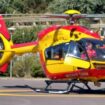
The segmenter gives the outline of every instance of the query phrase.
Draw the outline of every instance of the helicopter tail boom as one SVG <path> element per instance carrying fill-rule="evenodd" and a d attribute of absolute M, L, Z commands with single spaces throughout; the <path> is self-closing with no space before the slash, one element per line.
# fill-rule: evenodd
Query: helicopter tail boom
<path fill-rule="evenodd" d="M 36 41 L 34 42 L 25 43 L 19 44 L 14 44 L 11 48 L 13 49 L 11 49 L 15 54 L 20 55 L 26 53 L 33 52 L 33 53 L 37 52 L 38 48 L 38 42 Z"/>

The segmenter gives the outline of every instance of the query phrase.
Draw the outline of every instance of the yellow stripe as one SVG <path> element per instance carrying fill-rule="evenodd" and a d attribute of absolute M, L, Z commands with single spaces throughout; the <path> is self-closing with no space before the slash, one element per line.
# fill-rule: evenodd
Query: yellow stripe
<path fill-rule="evenodd" d="M 56 97 L 60 98 L 69 97 L 82 98 L 105 98 L 105 95 L 69 95 L 71 94 L 66 95 L 58 94 L 60 95 L 54 94 L 0 94 L 0 96 L 11 96 L 15 97 L 13 96 L 20 97 L 46 97 L 53 98 L 51 97 L 55 98 L 53 97 L 58 98 Z"/>
<path fill-rule="evenodd" d="M 12 96 L 19 97 L 50 97 L 48 98 L 54 97 L 52 98 L 56 97 L 54 98 L 58 97 L 59 99 L 61 96 L 61 98 L 65 97 L 69 97 L 80 98 L 105 98 L 105 95 L 93 94 L 80 94 L 82 95 L 75 94 L 69 93 L 71 94 L 48 94 L 40 93 L 36 93 L 32 90 L 28 89 L 24 90 L 20 89 L 22 90 L 17 89 L 13 90 L 7 89 L 2 89 L 4 90 L 0 90 L 1 94 L 0 92 L 0 96 L 9 96 L 14 97 Z M 10 92 L 32 92 L 34 93 L 29 93 L 28 95 L 27 93 L 25 94 L 26 93 L 22 94 L 18 93 L 20 94 L 14 93 L 11 94 Z"/>
<path fill-rule="evenodd" d="M 29 89 L 25 90 L 7 90 L 3 89 L 5 90 L 0 90 L 0 92 L 32 92 L 34 90 L 27 90 Z"/>

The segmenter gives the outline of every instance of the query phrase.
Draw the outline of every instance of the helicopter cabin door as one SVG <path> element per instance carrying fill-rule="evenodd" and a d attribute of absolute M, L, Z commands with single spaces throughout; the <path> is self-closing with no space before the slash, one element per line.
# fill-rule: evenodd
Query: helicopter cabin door
<path fill-rule="evenodd" d="M 73 66 L 69 65 L 65 65 L 64 63 L 64 59 L 67 52 L 68 51 L 69 43 L 62 43 L 60 44 L 48 47 L 49 48 L 45 49 L 45 52 L 46 66 L 49 73 L 62 73 L 69 72 L 74 69 Z"/>
<path fill-rule="evenodd" d="M 79 43 L 72 41 L 64 43 L 49 47 L 46 50 L 45 48 L 45 53 L 46 65 L 48 72 L 53 74 L 54 73 L 65 73 L 74 71 L 76 67 L 77 68 L 78 67 L 79 68 L 88 69 L 90 66 L 90 64 L 88 56 L 85 50 Z"/>
<path fill-rule="evenodd" d="M 71 41 L 69 45 L 67 53 L 65 57 L 64 64 L 69 65 L 71 65 L 75 67 L 87 69 L 90 67 L 90 64 L 88 56 L 85 49 L 81 46 L 83 45 L 81 45 L 77 42 Z"/>

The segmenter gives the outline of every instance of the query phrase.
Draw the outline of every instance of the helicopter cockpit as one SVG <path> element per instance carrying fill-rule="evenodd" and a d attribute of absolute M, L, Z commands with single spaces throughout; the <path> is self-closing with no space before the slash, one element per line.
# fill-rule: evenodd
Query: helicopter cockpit
<path fill-rule="evenodd" d="M 103 61 L 105 60 L 105 43 L 102 41 L 94 39 L 90 39 L 86 38 L 87 39 L 82 39 L 79 41 L 71 41 L 68 43 L 69 42 L 65 43 L 64 43 L 54 46 L 52 46 L 46 49 L 45 54 L 45 56 L 47 60 L 64 60 L 65 58 L 65 56 L 69 56 L 83 60 L 88 61 L 90 60 L 88 59 L 92 60 Z"/>

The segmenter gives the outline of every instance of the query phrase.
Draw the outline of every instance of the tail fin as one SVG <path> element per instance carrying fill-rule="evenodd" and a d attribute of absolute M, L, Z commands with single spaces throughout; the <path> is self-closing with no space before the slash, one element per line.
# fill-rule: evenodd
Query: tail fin
<path fill-rule="evenodd" d="M 0 14 L 0 32 L 3 36 L 4 34 L 4 37 L 8 40 L 10 40 L 10 35 L 8 31 L 4 20 L 2 16 Z"/>

